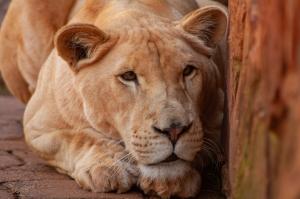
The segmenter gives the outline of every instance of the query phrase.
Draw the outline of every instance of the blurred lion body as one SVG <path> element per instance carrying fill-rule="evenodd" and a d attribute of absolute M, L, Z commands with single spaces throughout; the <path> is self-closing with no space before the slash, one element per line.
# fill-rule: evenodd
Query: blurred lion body
<path fill-rule="evenodd" d="M 67 22 L 70 11 L 72 8 L 75 0 L 60 1 L 44 0 L 46 1 L 32 0 L 24 1 L 20 0 L 16 0 L 11 3 L 1 27 L 0 38 L 1 45 L 0 50 L 0 57 L 1 63 L 0 70 L 8 88 L 12 93 L 12 94 L 25 103 L 29 100 L 36 86 L 38 75 L 41 67 L 47 58 L 53 47 L 53 38 L 57 30 Z"/>
<path fill-rule="evenodd" d="M 0 58 L 5 64 L 0 67 L 5 80 L 12 93 L 24 102 L 29 102 L 25 111 L 24 122 L 25 140 L 31 148 L 59 171 L 71 176 L 84 188 L 99 192 L 119 191 L 124 192 L 130 189 L 132 185 L 137 184 L 147 193 L 153 192 L 163 197 L 177 196 L 182 197 L 191 197 L 198 193 L 201 182 L 200 173 L 190 165 L 202 147 L 204 132 L 218 133 L 222 120 L 223 96 L 218 68 L 211 59 L 213 49 L 205 39 L 218 41 L 224 35 L 226 11 L 221 5 L 208 6 L 185 17 L 184 16 L 198 7 L 194 1 L 167 0 L 163 1 L 151 0 L 101 1 L 97 0 L 77 1 L 58 1 L 14 0 L 1 30 L 0 41 L 5 44 L 0 47 Z M 176 121 L 186 132 L 175 141 L 165 135 L 165 129 Z M 182 66 L 195 65 L 196 70 L 189 79 L 182 79 Z M 138 83 L 125 81 L 121 76 L 128 71 L 135 71 L 138 76 Z M 203 29 L 211 26 L 210 17 L 220 23 L 220 28 L 215 27 L 211 30 L 197 30 L 199 22 Z M 170 163 L 161 163 L 174 152 L 179 159 Z M 195 35 L 197 31 L 216 35 Z"/>

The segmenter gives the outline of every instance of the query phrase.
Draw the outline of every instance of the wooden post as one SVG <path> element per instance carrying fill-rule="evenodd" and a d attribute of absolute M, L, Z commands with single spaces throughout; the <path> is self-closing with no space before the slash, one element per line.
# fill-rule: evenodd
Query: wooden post
<path fill-rule="evenodd" d="M 295 0 L 229 0 L 230 20 L 230 34 L 229 38 L 230 52 L 230 66 L 228 70 L 228 98 L 230 135 L 229 144 L 229 172 L 231 191 L 231 198 L 236 199 L 300 199 L 300 193 L 300 11 L 300 0 Z"/>

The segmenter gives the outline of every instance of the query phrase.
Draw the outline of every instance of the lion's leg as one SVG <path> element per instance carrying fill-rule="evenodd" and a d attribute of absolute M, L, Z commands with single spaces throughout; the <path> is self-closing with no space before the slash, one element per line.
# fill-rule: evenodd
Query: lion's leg
<path fill-rule="evenodd" d="M 3 79 L 7 87 L 12 94 L 24 103 L 28 102 L 31 96 L 31 92 L 30 92 L 28 84 L 24 79 L 19 70 L 15 61 L 11 61 L 11 59 L 9 59 L 9 55 L 5 60 L 2 59 L 2 55 L 9 54 L 10 54 L 10 52 L 4 53 L 2 53 L 0 48 L 0 60 L 2 61 L 0 66 Z"/>
<path fill-rule="evenodd" d="M 124 192 L 129 190 L 132 185 L 136 183 L 138 172 L 135 165 L 130 156 L 119 142 L 115 141 L 99 136 L 99 134 L 89 130 L 81 131 L 70 131 L 63 130 L 43 134 L 38 136 L 26 137 L 27 143 L 38 153 L 52 165 L 56 167 L 61 171 L 68 174 L 76 180 L 81 187 L 97 192 L 106 192 L 113 191 Z M 32 136 L 35 133 L 31 133 Z"/>

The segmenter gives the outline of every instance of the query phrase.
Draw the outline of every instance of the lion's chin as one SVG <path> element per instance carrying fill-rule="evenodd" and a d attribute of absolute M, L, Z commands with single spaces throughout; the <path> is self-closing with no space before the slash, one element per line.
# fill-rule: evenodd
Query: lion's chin
<path fill-rule="evenodd" d="M 190 163 L 180 159 L 176 159 L 178 160 L 168 162 L 164 162 L 156 164 L 150 165 L 139 165 L 140 170 L 143 176 L 146 177 L 152 178 L 169 179 L 176 179 L 181 177 L 185 175 L 192 169 L 190 165 Z"/>

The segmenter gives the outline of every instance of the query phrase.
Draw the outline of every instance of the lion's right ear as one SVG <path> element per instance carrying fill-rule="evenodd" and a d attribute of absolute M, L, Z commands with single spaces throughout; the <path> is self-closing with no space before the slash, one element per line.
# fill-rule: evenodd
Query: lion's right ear
<path fill-rule="evenodd" d="M 105 43 L 109 40 L 109 36 L 94 25 L 84 24 L 75 24 L 71 25 L 68 25 L 60 29 L 57 33 L 55 39 L 55 45 L 58 52 L 58 55 L 62 57 L 69 65 L 73 71 L 78 72 L 80 68 L 84 65 L 90 64 L 94 62 L 98 56 L 99 52 L 98 47 Z"/>
<path fill-rule="evenodd" d="M 204 6 L 192 12 L 186 16 L 179 22 L 178 27 L 191 34 L 197 37 L 201 40 L 209 47 L 214 48 L 225 36 L 227 31 L 228 17 L 227 9 L 219 3 L 212 3 L 214 4 Z"/>

